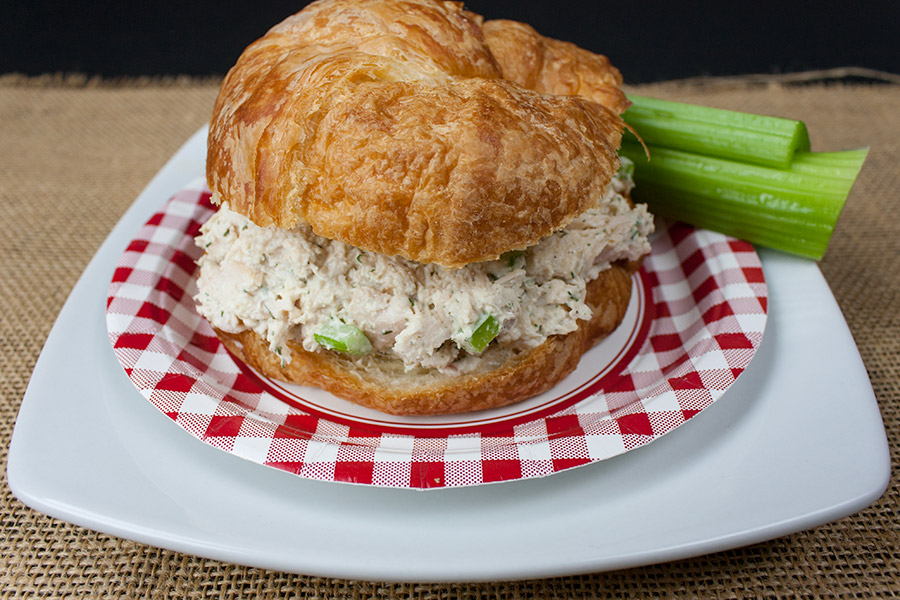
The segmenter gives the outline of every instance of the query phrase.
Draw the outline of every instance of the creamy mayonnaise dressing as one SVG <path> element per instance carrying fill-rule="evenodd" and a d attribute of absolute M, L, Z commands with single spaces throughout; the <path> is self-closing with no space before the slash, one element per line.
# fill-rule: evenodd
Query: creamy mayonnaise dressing
<path fill-rule="evenodd" d="M 567 226 L 523 252 L 509 253 L 500 259 L 451 269 L 373 253 L 315 235 L 307 225 L 284 231 L 275 227 L 260 227 L 223 204 L 202 228 L 196 243 L 204 249 L 196 299 L 199 312 L 217 328 L 234 333 L 250 329 L 262 336 L 285 363 L 291 359 L 286 340 L 298 340 L 307 351 L 321 350 L 313 334 L 332 317 L 361 328 L 375 350 L 402 360 L 408 369 L 421 366 L 451 373 L 469 370 L 477 359 L 464 347 L 478 318 L 489 313 L 501 324 L 495 343 L 527 348 L 541 344 L 548 336 L 575 331 L 578 320 L 592 316 L 584 300 L 586 284 L 617 259 L 635 260 L 649 252 L 653 220 L 643 204 L 632 208 L 622 194 L 631 188 L 630 178 L 617 177 L 593 206 Z"/>

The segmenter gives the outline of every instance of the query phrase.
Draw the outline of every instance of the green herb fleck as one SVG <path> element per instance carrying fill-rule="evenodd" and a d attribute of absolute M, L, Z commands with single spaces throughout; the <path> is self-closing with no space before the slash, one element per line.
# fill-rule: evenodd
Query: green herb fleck
<path fill-rule="evenodd" d="M 524 255 L 524 251 L 514 250 L 503 253 L 500 258 L 506 261 L 507 265 L 510 269 L 514 268 L 519 258 Z"/>

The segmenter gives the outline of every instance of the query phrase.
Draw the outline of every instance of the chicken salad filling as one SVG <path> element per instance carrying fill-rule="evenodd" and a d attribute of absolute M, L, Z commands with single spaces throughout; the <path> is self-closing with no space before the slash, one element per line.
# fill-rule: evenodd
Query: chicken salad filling
<path fill-rule="evenodd" d="M 285 364 L 292 359 L 286 341 L 295 340 L 307 351 L 335 351 L 357 356 L 375 352 L 402 360 L 407 370 L 422 367 L 448 373 L 462 373 L 474 368 L 479 354 L 493 343 L 531 349 L 551 336 L 575 331 L 579 320 L 591 318 L 591 310 L 585 303 L 586 284 L 617 260 L 636 260 L 649 252 L 653 219 L 643 204 L 634 206 L 625 198 L 633 183 L 624 168 L 589 209 L 563 228 L 523 251 L 508 252 L 499 259 L 451 269 L 373 253 L 314 234 L 307 225 L 288 230 L 258 226 L 223 203 L 202 228 L 196 242 L 203 249 L 195 299 L 199 312 L 215 327 L 232 334 L 248 330 L 258 333 Z"/>

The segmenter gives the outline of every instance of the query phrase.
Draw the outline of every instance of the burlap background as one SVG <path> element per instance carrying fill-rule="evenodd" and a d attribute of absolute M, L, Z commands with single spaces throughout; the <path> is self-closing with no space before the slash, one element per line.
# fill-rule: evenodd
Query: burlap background
<path fill-rule="evenodd" d="M 264 571 L 160 550 L 75 527 L 35 513 L 16 500 L 5 484 L 0 491 L 0 598 L 46 597 L 173 598 L 305 597 L 479 599 L 603 597 L 734 598 L 883 598 L 900 596 L 900 483 L 895 476 L 887 493 L 871 508 L 829 525 L 751 547 L 683 561 L 623 571 L 549 580 L 488 584 L 426 585 L 343 581 Z M 0 76 L 0 394 L 0 465 L 5 473 L 7 451 L 17 411 L 34 365 L 54 319 L 83 268 L 116 221 L 166 159 L 207 119 L 216 91 L 216 81 L 158 81 L 98 82 L 72 78 L 27 79 Z M 640 93 L 804 119 L 812 132 L 814 150 L 833 150 L 869 145 L 872 150 L 821 267 L 847 318 L 875 388 L 896 463 L 900 439 L 900 291 L 900 85 L 822 85 L 786 86 L 774 81 L 719 80 L 642 86 Z"/>

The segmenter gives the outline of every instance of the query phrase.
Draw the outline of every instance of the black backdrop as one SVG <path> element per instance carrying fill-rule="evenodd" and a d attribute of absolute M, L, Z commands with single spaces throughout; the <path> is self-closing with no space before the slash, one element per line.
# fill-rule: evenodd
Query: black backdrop
<path fill-rule="evenodd" d="M 503 17 L 526 21 L 548 36 L 569 40 L 610 57 L 630 83 L 708 75 L 728 75 L 752 73 L 782 73 L 853 66 L 900 74 L 900 0 L 845 2 L 740 1 L 702 2 L 643 2 L 639 0 L 608 2 L 469 0 L 465 6 L 490 18 Z M 243 48 L 278 21 L 305 5 L 305 0 L 234 3 L 187 2 L 62 2 L 16 0 L 0 12 L 0 72 L 42 73 L 73 72 L 107 76 L 163 75 L 167 74 L 218 75 L 225 73 Z"/>

